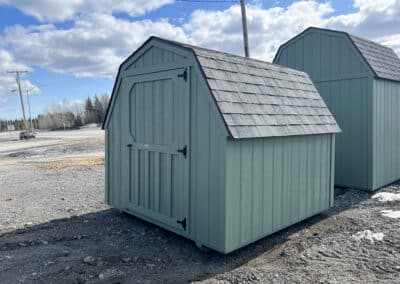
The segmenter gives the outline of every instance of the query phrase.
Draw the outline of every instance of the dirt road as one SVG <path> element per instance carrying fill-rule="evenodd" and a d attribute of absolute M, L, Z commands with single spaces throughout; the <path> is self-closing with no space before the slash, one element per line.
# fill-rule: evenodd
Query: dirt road
<path fill-rule="evenodd" d="M 9 140 L 0 138 L 0 283 L 139 283 L 185 283 L 195 281 L 212 283 L 399 283 L 400 275 L 400 185 L 392 185 L 374 194 L 352 190 L 336 190 L 336 205 L 331 210 L 261 240 L 226 256 L 213 252 L 201 252 L 192 242 L 145 222 L 112 209 L 103 203 L 103 186 L 104 178 L 102 133 L 95 130 L 88 135 L 65 135 L 71 137 L 59 139 L 59 135 L 49 135 L 37 139 L 39 143 L 29 147 L 11 146 Z"/>

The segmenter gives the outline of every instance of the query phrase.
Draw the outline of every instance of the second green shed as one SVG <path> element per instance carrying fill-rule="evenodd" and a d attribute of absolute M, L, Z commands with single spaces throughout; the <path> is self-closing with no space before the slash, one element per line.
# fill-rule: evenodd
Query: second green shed
<path fill-rule="evenodd" d="M 333 204 L 333 173 L 335 134 L 339 128 L 308 76 L 302 72 L 260 61 L 152 37 L 147 41 L 120 66 L 104 124 L 106 135 L 106 201 L 112 206 L 158 225 L 192 240 L 199 245 L 227 253 L 327 209 Z"/>
<path fill-rule="evenodd" d="M 343 132 L 337 136 L 336 151 L 335 185 L 345 186 L 368 190 L 374 190 L 400 179 L 400 60 L 393 50 L 389 48 L 376 43 L 344 32 L 311 27 L 307 29 L 281 46 L 274 59 L 275 63 L 307 72 L 339 124 Z"/>

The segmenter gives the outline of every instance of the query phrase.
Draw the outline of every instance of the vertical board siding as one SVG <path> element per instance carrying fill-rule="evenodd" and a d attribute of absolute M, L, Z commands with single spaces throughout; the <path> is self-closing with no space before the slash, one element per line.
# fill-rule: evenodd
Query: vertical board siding
<path fill-rule="evenodd" d="M 151 66 L 152 65 L 160 65 L 181 62 L 179 63 L 184 63 L 185 57 L 177 54 L 169 50 L 155 46 L 151 46 L 139 57 L 134 61 L 129 64 L 125 69 L 137 69 Z"/>
<path fill-rule="evenodd" d="M 113 114 L 111 117 L 108 130 L 107 131 L 106 147 L 107 151 L 106 165 L 107 194 L 107 198 L 106 200 L 108 204 L 114 207 L 122 209 L 120 204 L 121 186 L 121 168 L 122 164 L 121 158 L 122 144 L 122 133 L 120 125 L 122 120 L 121 103 L 121 96 L 117 96 L 116 100 L 114 104 Z"/>
<path fill-rule="evenodd" d="M 180 102 L 174 101 L 167 90 L 167 96 L 162 96 L 161 90 L 172 87 L 167 80 L 162 81 L 137 83 L 129 90 L 125 90 L 126 96 L 117 94 L 107 131 L 106 147 L 107 151 L 106 168 L 106 200 L 112 206 L 123 210 L 127 209 L 125 203 L 130 201 L 132 205 L 145 207 L 165 215 L 179 215 L 183 209 L 178 206 L 173 206 L 179 199 L 180 192 L 174 192 L 174 185 L 182 181 L 172 179 L 168 172 L 172 171 L 179 172 L 183 171 L 169 154 L 148 153 L 142 150 L 133 150 L 124 152 L 129 139 L 125 134 L 129 132 L 136 143 L 172 144 L 176 138 L 174 132 L 167 131 L 174 122 L 183 120 L 174 110 L 174 105 Z M 190 161 L 190 180 L 188 228 L 189 232 L 187 236 L 200 244 L 224 252 L 225 240 L 225 185 L 226 141 L 227 133 L 220 115 L 198 68 L 193 57 L 180 55 L 168 49 L 155 46 L 150 46 L 140 56 L 126 66 L 124 70 L 137 69 L 138 74 L 152 66 L 174 66 L 188 62 L 190 78 L 190 142 L 188 146 Z M 156 174 L 147 180 L 137 178 L 146 175 L 146 171 L 150 171 Z M 132 161 L 126 166 L 131 169 L 129 173 L 124 174 L 124 160 Z M 149 110 L 140 113 L 134 112 L 135 108 Z M 145 93 L 153 93 L 155 96 L 146 96 Z M 161 190 L 160 184 L 168 185 Z M 139 162 L 132 165 L 135 160 Z M 154 116 L 148 115 L 154 112 Z"/>
<path fill-rule="evenodd" d="M 372 128 L 372 114 L 370 107 L 372 100 L 372 92 L 367 90 L 370 82 L 370 78 L 353 78 L 355 79 L 342 80 L 319 82 L 315 82 L 316 87 L 321 95 L 341 128 L 342 132 L 337 134 L 336 139 L 335 185 L 348 186 L 364 189 L 370 188 L 372 184 L 372 178 L 371 174 L 372 160 L 371 138 Z"/>
<path fill-rule="evenodd" d="M 256 139 L 229 140 L 227 144 L 226 167 L 226 251 L 230 251 L 327 209 L 332 205 L 333 179 L 332 163 L 334 147 L 334 134 L 297 136 Z"/>
<path fill-rule="evenodd" d="M 335 185 L 348 186 L 363 189 L 372 189 L 372 119 L 372 90 L 370 89 L 372 73 L 352 43 L 345 35 L 323 31 L 310 30 L 283 47 L 275 59 L 275 63 L 307 72 L 342 130 L 336 137 Z M 315 199 L 320 198 L 314 195 Z"/>
<path fill-rule="evenodd" d="M 400 179 L 400 128 L 399 124 L 400 120 L 400 82 L 396 82 L 392 81 L 375 79 L 373 83 L 373 157 L 374 165 L 373 169 L 374 185 L 374 189 L 378 188 Z"/>
<path fill-rule="evenodd" d="M 191 106 L 190 126 L 191 130 L 190 142 L 191 172 L 191 230 L 196 241 L 200 244 L 222 251 L 224 246 L 224 236 L 225 218 L 224 203 L 225 181 L 224 177 L 226 156 L 225 150 L 226 144 L 226 132 L 221 118 L 216 108 L 208 89 L 197 68 L 191 67 L 190 72 Z"/>

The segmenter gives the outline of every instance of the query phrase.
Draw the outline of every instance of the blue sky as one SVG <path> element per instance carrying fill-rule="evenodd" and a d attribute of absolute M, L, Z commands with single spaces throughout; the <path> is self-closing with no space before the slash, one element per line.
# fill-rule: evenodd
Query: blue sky
<path fill-rule="evenodd" d="M 90 95 L 110 93 L 119 63 L 138 47 L 151 34 L 238 54 L 242 54 L 240 11 L 237 1 L 201 3 L 197 2 L 168 0 L 106 1 L 84 0 L 76 1 L 0 0 L 0 118 L 12 119 L 21 117 L 19 98 L 9 91 L 16 87 L 15 80 L 5 72 L 14 67 L 31 70 L 23 78 L 24 88 L 34 87 L 31 103 L 33 116 L 45 111 L 52 105 L 58 103 L 65 99 L 71 102 L 78 102 Z M 400 53 L 400 0 L 308 1 L 285 0 L 279 1 L 270 0 L 266 1 L 255 0 L 248 2 L 247 8 L 251 56 L 270 61 L 279 45 L 311 25 L 339 29 L 372 39 L 392 47 L 396 52 Z"/>

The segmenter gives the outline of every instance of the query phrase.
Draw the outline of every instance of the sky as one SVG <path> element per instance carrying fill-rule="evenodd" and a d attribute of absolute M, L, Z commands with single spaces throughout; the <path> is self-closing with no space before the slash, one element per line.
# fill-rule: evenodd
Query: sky
<path fill-rule="evenodd" d="M 18 94 L 10 91 L 16 88 L 15 77 L 6 72 L 14 69 L 29 70 L 21 78 L 23 90 L 30 89 L 30 98 L 32 117 L 46 111 L 51 106 L 67 99 L 71 104 L 82 102 L 86 97 L 106 93 L 110 94 L 119 64 L 150 36 L 154 35 L 236 54 L 243 55 L 242 35 L 239 0 L 122 0 L 118 1 L 106 0 L 79 0 L 69 1 L 47 0 L 0 0 L 0 119 L 13 119 L 22 117 Z M 247 0 L 247 11 L 250 53 L 251 57 L 271 62 L 278 46 L 310 26 L 322 27 L 341 30 L 379 42 L 392 48 L 400 55 L 400 0 L 334 0 L 326 1 L 306 0 Z"/>

